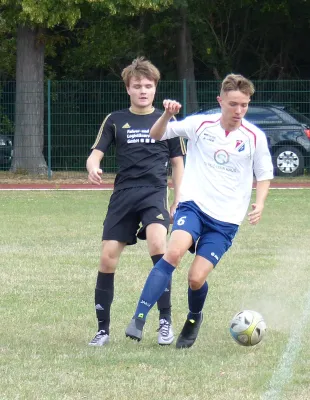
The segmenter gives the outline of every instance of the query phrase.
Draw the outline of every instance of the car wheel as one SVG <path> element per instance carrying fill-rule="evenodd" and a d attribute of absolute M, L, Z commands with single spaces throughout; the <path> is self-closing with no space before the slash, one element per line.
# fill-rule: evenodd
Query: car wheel
<path fill-rule="evenodd" d="M 276 150 L 273 156 L 273 161 L 275 169 L 275 176 L 285 176 L 292 177 L 304 174 L 304 157 L 300 150 L 295 147 L 287 145 L 289 146 L 283 146 Z"/>

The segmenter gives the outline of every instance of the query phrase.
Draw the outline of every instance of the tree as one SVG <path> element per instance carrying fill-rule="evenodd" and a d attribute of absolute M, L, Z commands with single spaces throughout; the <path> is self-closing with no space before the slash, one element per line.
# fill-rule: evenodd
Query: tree
<path fill-rule="evenodd" d="M 69 29 L 73 29 L 77 22 L 81 19 L 83 14 L 93 9 L 108 16 L 117 12 L 133 14 L 142 9 L 150 9 L 157 10 L 170 4 L 172 0 L 65 0 L 47 0 L 43 1 L 31 0 L 0 0 L 0 9 L 3 21 L 16 32 L 17 45 L 16 50 L 16 96 L 15 119 L 14 148 L 14 156 L 11 171 L 23 170 L 35 174 L 45 174 L 48 169 L 43 155 L 44 127 L 44 60 L 46 33 L 51 33 L 54 28 L 60 25 L 64 25 Z"/>
<path fill-rule="evenodd" d="M 44 122 L 44 43 L 38 39 L 42 33 L 42 29 L 38 28 L 31 28 L 21 25 L 17 29 L 17 49 L 16 72 L 16 91 L 15 114 L 14 153 L 13 163 L 11 168 L 13 172 L 21 169 L 31 173 L 43 174 L 46 173 L 46 163 L 43 156 Z"/>
<path fill-rule="evenodd" d="M 207 69 L 211 71 L 214 78 L 221 79 L 228 73 L 233 71 L 241 73 L 249 77 L 259 79 L 282 79 L 290 77 L 298 77 L 296 60 L 301 59 L 304 63 L 306 43 L 309 29 L 310 9 L 310 2 L 306 0 L 244 0 L 240 1 L 222 0 L 196 0 L 195 4 L 191 2 L 189 13 L 191 17 L 191 23 L 194 45 L 194 54 Z"/>
<path fill-rule="evenodd" d="M 197 92 L 196 87 L 194 67 L 193 50 L 192 39 L 191 34 L 191 30 L 190 26 L 188 22 L 188 9 L 187 5 L 181 4 L 177 11 L 179 15 L 180 21 L 178 29 L 177 54 L 177 67 L 178 75 L 179 79 L 185 80 L 187 81 L 186 94 L 186 100 L 187 108 L 186 113 L 189 114 L 197 110 L 198 106 Z"/>

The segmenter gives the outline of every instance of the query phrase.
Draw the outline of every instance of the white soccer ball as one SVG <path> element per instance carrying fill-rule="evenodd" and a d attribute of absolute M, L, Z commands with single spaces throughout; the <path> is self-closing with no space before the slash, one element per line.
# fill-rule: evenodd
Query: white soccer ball
<path fill-rule="evenodd" d="M 251 310 L 245 310 L 236 314 L 233 318 L 230 324 L 230 332 L 234 340 L 239 344 L 243 346 L 253 346 L 259 343 L 263 338 L 266 332 L 266 324 L 261 314 L 255 311 Z"/>

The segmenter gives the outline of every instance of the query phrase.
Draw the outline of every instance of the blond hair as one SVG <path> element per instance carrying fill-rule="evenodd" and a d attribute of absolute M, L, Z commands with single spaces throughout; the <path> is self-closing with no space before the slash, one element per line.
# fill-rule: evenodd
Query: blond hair
<path fill-rule="evenodd" d="M 131 64 L 124 68 L 121 75 L 126 87 L 129 87 L 131 78 L 133 77 L 139 79 L 146 78 L 150 80 L 155 82 L 156 86 L 160 78 L 160 73 L 158 69 L 148 60 L 143 57 L 139 57 L 134 59 Z"/>
<path fill-rule="evenodd" d="M 224 92 L 235 91 L 239 91 L 247 95 L 251 96 L 253 95 L 255 91 L 254 84 L 248 79 L 247 79 L 241 75 L 237 74 L 230 74 L 226 76 L 222 82 L 221 87 L 221 93 Z"/>

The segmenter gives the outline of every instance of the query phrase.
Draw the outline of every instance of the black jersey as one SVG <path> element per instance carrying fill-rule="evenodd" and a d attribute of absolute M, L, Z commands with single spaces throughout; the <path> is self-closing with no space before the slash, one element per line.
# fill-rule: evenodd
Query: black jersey
<path fill-rule="evenodd" d="M 116 145 L 116 160 L 118 167 L 118 172 L 114 184 L 115 190 L 143 186 L 156 186 L 160 187 L 167 186 L 167 171 L 169 159 L 175 157 L 184 155 L 186 152 L 184 142 L 182 138 L 177 138 L 161 141 L 157 141 L 151 138 L 149 134 L 150 130 L 153 125 L 162 114 L 162 111 L 154 109 L 148 114 L 135 114 L 129 109 L 113 112 L 106 117 L 101 126 L 92 149 L 96 149 L 105 153 L 112 143 Z"/>

